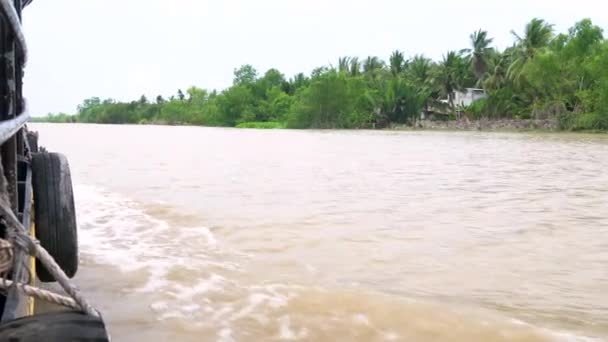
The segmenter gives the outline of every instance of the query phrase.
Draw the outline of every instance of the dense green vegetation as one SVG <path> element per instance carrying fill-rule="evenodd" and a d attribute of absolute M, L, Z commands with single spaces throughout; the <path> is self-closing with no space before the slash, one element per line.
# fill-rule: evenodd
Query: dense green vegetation
<path fill-rule="evenodd" d="M 246 128 L 265 129 L 275 129 L 286 128 L 285 124 L 281 122 L 275 122 L 270 121 L 266 122 L 247 122 L 241 123 L 236 125 L 236 128 Z"/>
<path fill-rule="evenodd" d="M 414 124 L 422 113 L 439 112 L 450 118 L 463 114 L 470 118 L 558 118 L 563 129 L 608 129 L 608 42 L 603 36 L 603 30 L 586 19 L 575 24 L 567 33 L 555 34 L 553 26 L 540 19 L 532 19 L 521 32 L 513 32 L 514 44 L 502 52 L 492 46 L 492 40 L 486 31 L 480 30 L 471 34 L 469 47 L 459 51 L 448 51 L 439 62 L 419 55 L 408 58 L 400 51 L 393 52 L 387 63 L 374 55 L 363 59 L 355 57 L 341 57 L 336 64 L 317 68 L 309 76 L 301 73 L 288 79 L 276 69 L 271 69 L 261 75 L 249 64 L 235 70 L 233 85 L 221 92 L 192 87 L 166 99 L 161 96 L 151 100 L 144 96 L 133 102 L 119 102 L 109 99 L 90 98 L 84 101 L 74 115 L 52 114 L 41 120 L 56 122 L 134 123 L 181 124 L 254 128 L 347 128 L 382 127 L 393 124 Z M 467 108 L 459 108 L 454 101 L 456 92 L 471 87 L 484 88 L 488 98 L 476 102 Z"/>

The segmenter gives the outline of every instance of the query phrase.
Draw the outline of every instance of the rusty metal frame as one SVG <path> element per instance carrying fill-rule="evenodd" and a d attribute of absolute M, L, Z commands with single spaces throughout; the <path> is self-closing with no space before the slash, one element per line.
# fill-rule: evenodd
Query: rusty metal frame
<path fill-rule="evenodd" d="M 22 88 L 23 70 L 27 56 L 27 49 L 23 33 L 21 29 L 21 13 L 23 8 L 33 0 L 0 0 L 0 156 L 6 182 L 6 190 L 14 212 L 21 218 L 24 227 L 30 227 L 31 223 L 32 190 L 31 185 L 31 169 L 29 163 L 29 149 L 27 145 L 26 130 L 25 125 L 29 118 L 26 111 Z M 27 297 L 14 288 L 9 290 L 3 301 L 2 321 L 12 320 L 27 315 Z M 20 252 L 15 254 L 15 263 L 11 278 L 20 282 L 27 281 L 30 275 L 27 266 L 28 256 Z"/>

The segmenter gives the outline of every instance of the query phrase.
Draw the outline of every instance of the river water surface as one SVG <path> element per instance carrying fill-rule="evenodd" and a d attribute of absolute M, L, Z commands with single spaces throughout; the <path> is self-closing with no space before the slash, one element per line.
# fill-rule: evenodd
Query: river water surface
<path fill-rule="evenodd" d="M 104 313 L 115 341 L 579 341 L 608 339 L 608 137 L 603 135 L 345 131 L 266 131 L 188 127 L 31 124 L 40 134 L 42 146 L 68 155 L 73 174 L 80 232 L 81 264 L 76 282 Z"/>

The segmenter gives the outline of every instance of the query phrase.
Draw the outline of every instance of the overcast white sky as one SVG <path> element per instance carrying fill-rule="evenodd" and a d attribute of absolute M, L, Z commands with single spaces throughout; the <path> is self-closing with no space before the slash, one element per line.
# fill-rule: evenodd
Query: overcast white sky
<path fill-rule="evenodd" d="M 419 1 L 391 0 L 58 0 L 36 0 L 24 11 L 24 24 L 30 50 L 30 57 L 26 72 L 25 89 L 31 114 L 37 116 L 53 112 L 73 112 L 84 98 L 95 96 L 124 100 L 137 99 L 142 93 L 153 99 L 158 93 L 167 96 L 193 85 L 210 89 L 221 89 L 231 85 L 234 67 L 247 63 L 254 65 L 260 73 L 274 66 L 289 77 L 300 71 L 308 73 L 315 67 L 335 62 L 340 55 L 359 56 L 377 55 L 385 59 L 397 48 L 409 55 L 421 53 L 438 60 L 447 50 L 468 47 L 470 33 L 480 28 L 487 30 L 501 49 L 512 43 L 511 29 L 521 32 L 526 22 L 535 17 L 541 17 L 554 24 L 557 31 L 564 31 L 578 20 L 588 17 L 604 29 L 608 28 L 608 7 L 603 0 L 512 0 L 508 1 L 480 0 L 423 0 Z"/>

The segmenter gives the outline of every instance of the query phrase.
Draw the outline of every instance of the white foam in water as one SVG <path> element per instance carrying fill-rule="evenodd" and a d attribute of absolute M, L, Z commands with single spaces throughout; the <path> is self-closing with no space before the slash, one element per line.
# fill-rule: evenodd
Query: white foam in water
<path fill-rule="evenodd" d="M 141 271 L 150 275 L 135 291 L 145 294 L 159 294 L 158 300 L 150 303 L 149 308 L 158 320 L 189 319 L 195 324 L 210 324 L 217 332 L 217 341 L 234 342 L 233 328 L 236 321 L 254 318 L 263 326 L 272 322 L 278 326 L 278 339 L 283 340 L 297 340 L 306 339 L 309 332 L 305 327 L 294 329 L 289 315 L 281 315 L 271 319 L 263 314 L 284 308 L 295 295 L 293 286 L 266 284 L 260 286 L 235 283 L 231 275 L 242 271 L 239 262 L 222 254 L 221 244 L 209 229 L 204 227 L 185 227 L 173 226 L 167 221 L 148 215 L 141 204 L 119 195 L 90 186 L 76 185 L 75 190 L 78 214 L 80 249 L 82 253 L 93 258 L 97 263 L 111 265 L 126 273 Z M 602 340 L 566 333 L 544 330 L 547 335 L 558 341 L 576 341 L 593 342 Z M 372 322 L 363 312 L 350 316 L 351 324 L 370 327 Z M 399 335 L 392 331 L 381 333 L 386 341 L 399 340 Z M 211 300 L 213 294 L 227 294 L 227 300 Z M 305 265 L 307 272 L 317 272 L 311 265 Z M 244 257 L 248 256 L 232 252 L 231 256 Z M 518 320 L 517 324 L 527 324 Z"/>
<path fill-rule="evenodd" d="M 126 272 L 133 271 L 151 265 L 143 258 L 135 258 L 149 254 L 154 254 L 154 248 L 149 241 L 149 236 L 158 234 L 168 229 L 168 224 L 164 221 L 155 219 L 146 214 L 133 202 L 125 198 L 88 186 L 75 186 L 75 193 L 77 204 L 80 242 L 82 251 L 93 256 L 98 262 L 114 265 Z"/>
<path fill-rule="evenodd" d="M 598 342 L 605 341 L 604 339 L 589 337 L 578 335 L 572 333 L 566 332 L 558 332 L 550 330 L 542 329 L 546 334 L 556 341 L 565 342 Z"/>
<path fill-rule="evenodd" d="M 241 270 L 238 260 L 250 257 L 245 254 L 231 251 L 228 258 L 211 231 L 204 227 L 187 227 L 173 226 L 168 222 L 147 214 L 142 205 L 128 198 L 92 186 L 76 185 L 75 192 L 77 203 L 80 245 L 81 252 L 92 258 L 96 263 L 114 266 L 126 274 L 133 272 L 142 272 L 150 276 L 133 291 L 144 294 L 158 294 L 158 300 L 150 303 L 149 308 L 158 320 L 189 319 L 195 324 L 209 324 L 218 330 L 218 341 L 234 341 L 231 324 L 241 319 L 254 318 L 265 325 L 269 318 L 259 313 L 284 307 L 292 294 L 281 294 L 288 289 L 281 285 L 247 286 L 230 279 L 230 275 Z M 219 302 L 208 299 L 215 294 L 222 294 L 230 291 L 228 298 Z M 293 332 L 296 338 L 304 336 L 305 332 Z M 277 322 L 283 330 L 281 323 Z"/>
<path fill-rule="evenodd" d="M 393 332 L 387 332 L 383 334 L 385 340 L 388 341 L 395 341 L 399 340 L 399 335 Z"/>
<path fill-rule="evenodd" d="M 289 316 L 283 316 L 279 318 L 279 340 L 300 340 L 305 338 L 309 335 L 307 329 L 303 328 L 298 331 L 299 332 L 294 332 L 291 327 L 291 321 Z"/>
<path fill-rule="evenodd" d="M 361 324 L 367 326 L 371 326 L 371 324 L 369 319 L 365 314 L 361 314 L 354 314 L 352 318 L 354 323 L 359 324 Z"/>
<path fill-rule="evenodd" d="M 80 247 L 82 253 L 92 257 L 96 262 L 115 266 L 125 273 L 143 271 L 149 274 L 147 281 L 134 291 L 145 293 L 159 293 L 170 296 L 172 305 L 163 302 L 154 304 L 152 309 L 157 312 L 165 312 L 160 317 L 176 317 L 184 315 L 192 315 L 194 311 L 191 301 L 196 296 L 211 292 L 221 292 L 227 280 L 219 274 L 204 272 L 209 268 L 232 270 L 238 269 L 238 265 L 231 263 L 224 264 L 219 257 L 211 255 L 217 251 L 217 241 L 209 229 L 202 227 L 187 227 L 171 226 L 169 222 L 147 215 L 140 204 L 127 198 L 94 187 L 80 185 L 75 187 L 78 214 Z M 181 277 L 186 279 L 171 279 L 171 272 L 182 272 Z"/>
<path fill-rule="evenodd" d="M 233 342 L 235 341 L 233 337 L 232 336 L 232 330 L 228 328 L 222 328 L 218 334 L 218 341 L 221 342 Z"/>
<path fill-rule="evenodd" d="M 179 248 L 182 241 L 188 240 L 196 236 L 205 238 L 207 242 L 206 246 L 197 246 L 197 253 L 205 252 L 205 248 L 211 249 L 218 242 L 207 227 L 170 227 L 169 223 L 163 220 L 155 218 L 145 213 L 141 205 L 125 197 L 105 191 L 95 187 L 79 185 L 75 187 L 75 194 L 77 201 L 79 232 L 80 241 L 83 252 L 94 257 L 97 262 L 113 265 L 126 272 L 132 272 L 143 268 L 155 270 L 156 275 L 163 278 L 169 270 L 168 266 L 184 264 L 191 256 L 183 248 Z M 150 291 L 158 288 L 155 286 L 150 286 Z"/>
<path fill-rule="evenodd" d="M 175 291 L 171 293 L 176 299 L 186 300 L 190 299 L 196 295 L 201 294 L 212 292 L 222 292 L 224 287 L 223 285 L 227 279 L 221 276 L 216 274 L 212 274 L 208 279 L 201 279 L 196 285 L 192 286 L 184 286 L 180 284 L 175 284 L 173 287 Z"/>
<path fill-rule="evenodd" d="M 570 332 L 566 332 L 547 329 L 539 327 L 533 325 L 518 319 L 510 319 L 511 323 L 518 325 L 525 326 L 537 329 L 547 336 L 553 340 L 563 342 L 600 342 L 605 340 L 603 339 L 597 338 L 579 335 Z"/>

